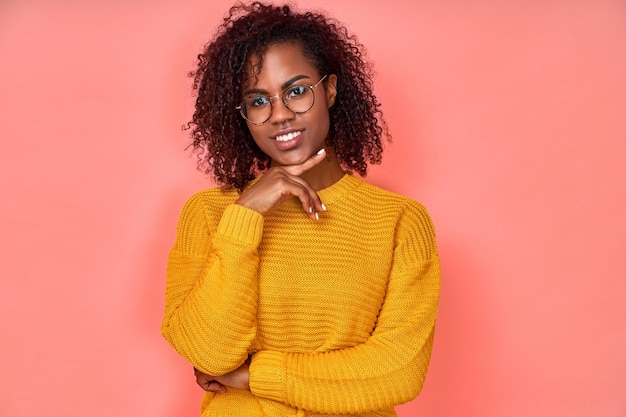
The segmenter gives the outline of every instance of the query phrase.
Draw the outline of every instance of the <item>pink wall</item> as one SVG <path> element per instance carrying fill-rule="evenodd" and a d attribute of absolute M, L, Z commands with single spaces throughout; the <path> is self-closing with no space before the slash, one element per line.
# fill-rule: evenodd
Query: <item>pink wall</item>
<path fill-rule="evenodd" d="M 299 3 L 328 9 L 360 36 L 377 66 L 379 94 L 395 138 L 382 167 L 374 169 L 368 180 L 422 201 L 430 210 L 437 226 L 444 274 L 439 326 L 430 374 L 420 398 L 399 408 L 400 416 L 465 417 L 626 417 L 626 255 L 626 46 L 626 3 L 620 0 L 556 1 L 368 1 L 306 0 Z M 177 215 L 186 197 L 209 184 L 196 171 L 180 128 L 191 112 L 190 85 L 185 73 L 231 1 L 65 1 L 5 0 L 0 5 L 1 256 L 0 307 L 3 319 L 0 352 L 0 416 L 197 416 L 199 392 L 190 369 L 161 339 L 159 329 L 163 300 L 165 259 L 173 238 Z"/>

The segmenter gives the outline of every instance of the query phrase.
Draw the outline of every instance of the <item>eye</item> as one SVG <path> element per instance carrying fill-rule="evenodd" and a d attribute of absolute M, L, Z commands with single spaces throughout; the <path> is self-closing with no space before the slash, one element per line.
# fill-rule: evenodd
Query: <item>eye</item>
<path fill-rule="evenodd" d="M 285 98 L 289 100 L 291 99 L 295 99 L 306 94 L 307 86 L 303 85 L 295 85 L 286 90 L 285 94 Z"/>
<path fill-rule="evenodd" d="M 248 106 L 252 108 L 257 107 L 261 107 L 265 106 L 270 105 L 270 100 L 268 97 L 264 96 L 250 96 L 246 98 L 246 106 Z"/>

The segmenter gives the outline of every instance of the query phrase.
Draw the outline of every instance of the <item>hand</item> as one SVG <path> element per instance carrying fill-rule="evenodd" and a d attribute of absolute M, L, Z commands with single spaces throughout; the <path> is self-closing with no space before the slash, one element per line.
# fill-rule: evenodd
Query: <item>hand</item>
<path fill-rule="evenodd" d="M 208 375 L 200 371 L 194 367 L 194 376 L 195 374 L 197 384 L 203 389 L 208 392 L 222 393 L 226 393 L 226 387 L 220 383 L 215 380 L 214 377 Z"/>
<path fill-rule="evenodd" d="M 290 198 L 297 197 L 300 201 L 304 210 L 309 217 L 315 220 L 318 218 L 317 213 L 325 209 L 316 191 L 304 180 L 300 176 L 324 160 L 326 154 L 324 148 L 304 162 L 296 165 L 272 167 L 252 186 L 240 195 L 236 203 L 256 211 L 265 216 Z"/>
<path fill-rule="evenodd" d="M 194 368 L 194 373 L 196 377 L 196 381 L 205 391 L 219 393 L 225 393 L 228 387 L 245 390 L 250 390 L 249 383 L 249 360 L 246 360 L 240 367 L 222 376 L 210 376 Z"/>

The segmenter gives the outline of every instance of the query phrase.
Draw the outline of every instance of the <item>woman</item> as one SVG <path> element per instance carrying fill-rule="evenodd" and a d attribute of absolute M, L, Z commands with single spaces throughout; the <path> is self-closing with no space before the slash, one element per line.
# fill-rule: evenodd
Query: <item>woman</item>
<path fill-rule="evenodd" d="M 287 6 L 277 7 L 257 3 L 233 7 L 216 35 L 199 57 L 194 86 L 197 90 L 196 110 L 191 122 L 193 145 L 204 167 L 223 187 L 206 190 L 191 197 L 181 213 L 176 241 L 169 257 L 165 315 L 161 330 L 166 340 L 195 367 L 197 382 L 207 391 L 202 404 L 202 416 L 328 416 L 332 415 L 395 416 L 394 406 L 415 398 L 423 384 L 431 353 L 439 290 L 439 264 L 433 229 L 427 212 L 418 202 L 371 186 L 352 174 L 366 175 L 367 163 L 380 163 L 385 127 L 377 100 L 372 93 L 371 72 L 360 51 L 361 47 L 338 22 L 316 13 L 296 13 Z"/>

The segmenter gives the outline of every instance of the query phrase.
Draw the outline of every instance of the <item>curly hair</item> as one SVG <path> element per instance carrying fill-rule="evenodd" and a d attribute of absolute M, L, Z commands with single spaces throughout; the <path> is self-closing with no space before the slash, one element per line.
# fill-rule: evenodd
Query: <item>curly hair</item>
<path fill-rule="evenodd" d="M 304 55 L 315 65 L 321 74 L 335 74 L 337 78 L 337 96 L 334 105 L 329 109 L 330 125 L 327 143 L 332 146 L 343 169 L 366 176 L 368 163 L 381 164 L 383 138 L 391 140 L 379 103 L 372 90 L 373 69 L 366 59 L 363 46 L 339 22 L 322 14 L 313 12 L 297 13 L 289 5 L 277 6 L 254 2 L 248 5 L 239 3 L 232 7 L 213 38 L 198 56 L 197 69 L 189 74 L 193 79 L 193 88 L 197 95 L 194 115 L 188 126 L 191 130 L 193 152 L 197 154 L 199 170 L 212 175 L 218 184 L 234 187 L 241 191 L 257 174 L 269 168 L 271 159 L 257 147 L 244 120 L 235 109 L 241 102 L 245 85 L 250 76 L 248 65 L 252 56 L 261 60 L 269 46 L 284 42 L 296 42 L 302 46 Z M 262 65 L 259 61 L 256 70 Z"/>

